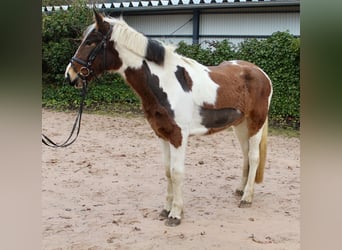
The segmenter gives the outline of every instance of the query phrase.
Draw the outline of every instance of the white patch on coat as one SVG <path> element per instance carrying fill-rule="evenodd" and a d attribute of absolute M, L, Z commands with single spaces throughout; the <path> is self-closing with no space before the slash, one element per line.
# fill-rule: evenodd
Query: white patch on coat
<path fill-rule="evenodd" d="M 71 63 L 70 62 L 67 66 L 65 73 L 65 78 L 67 78 L 68 77 L 68 73 L 71 67 Z M 70 75 L 70 74 L 69 73 L 69 75 Z"/>
<path fill-rule="evenodd" d="M 165 70 L 165 66 L 161 66 L 151 61 L 146 61 L 152 73 L 159 77 L 159 85 L 167 95 L 168 101 L 175 115 L 175 120 L 178 125 L 179 126 L 190 134 L 204 134 L 209 130 L 201 124 L 202 119 L 199 113 L 200 112 L 200 108 L 204 103 L 209 104 L 215 104 L 217 96 L 217 90 L 219 86 L 214 82 L 213 82 L 209 76 L 209 69 L 193 60 L 188 58 L 183 57 L 173 52 L 173 49 L 166 48 L 165 52 L 164 65 L 171 68 L 171 70 Z M 188 92 L 184 91 L 175 74 L 178 66 L 184 67 L 192 81 L 192 90 Z"/>
<path fill-rule="evenodd" d="M 235 65 L 240 66 L 237 60 L 232 60 L 228 62 L 232 64 Z"/>

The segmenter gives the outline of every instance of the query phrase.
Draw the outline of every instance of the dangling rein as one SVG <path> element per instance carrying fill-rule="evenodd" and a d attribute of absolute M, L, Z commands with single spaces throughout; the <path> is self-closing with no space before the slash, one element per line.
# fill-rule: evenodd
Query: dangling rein
<path fill-rule="evenodd" d="M 55 148 L 63 148 L 68 146 L 75 142 L 79 134 L 81 125 L 81 119 L 83 111 L 85 96 L 86 98 L 87 88 L 87 83 L 84 79 L 83 83 L 81 95 L 81 100 L 79 110 L 74 123 L 73 127 L 69 136 L 64 143 L 58 144 L 53 141 L 49 138 L 46 135 L 42 134 L 42 143 L 46 145 L 47 146 Z M 72 138 L 75 133 L 76 131 L 76 135 L 72 140 Z"/>

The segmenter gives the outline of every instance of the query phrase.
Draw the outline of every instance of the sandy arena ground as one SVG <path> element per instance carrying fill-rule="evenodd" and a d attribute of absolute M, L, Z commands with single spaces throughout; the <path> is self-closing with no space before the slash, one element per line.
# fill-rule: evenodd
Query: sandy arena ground
<path fill-rule="evenodd" d="M 181 225 L 174 228 L 167 227 L 157 217 L 163 206 L 166 193 L 166 180 L 162 163 L 160 143 L 144 118 L 139 116 L 131 117 L 84 114 L 79 139 L 69 148 L 56 149 L 42 146 L 42 232 L 43 238 L 42 249 L 94 250 L 111 249 L 195 249 L 263 250 L 274 249 L 294 250 L 300 248 L 299 224 L 300 220 L 300 142 L 298 138 L 288 138 L 277 136 L 270 136 L 268 140 L 268 159 L 263 183 L 255 186 L 254 202 L 251 208 L 238 208 L 239 199 L 234 192 L 239 183 L 241 172 L 242 156 L 238 142 L 231 129 L 213 135 L 193 137 L 189 138 L 186 160 L 186 175 L 184 187 L 184 218 Z M 62 142 L 69 134 L 76 114 L 43 110 L 42 121 L 43 132 L 58 142 Z"/>

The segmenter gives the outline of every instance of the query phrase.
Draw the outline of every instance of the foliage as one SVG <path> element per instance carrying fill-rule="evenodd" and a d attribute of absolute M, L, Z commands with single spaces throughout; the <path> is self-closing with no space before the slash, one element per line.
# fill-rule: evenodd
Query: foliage
<path fill-rule="evenodd" d="M 183 41 L 179 43 L 176 52 L 182 55 L 193 59 L 199 62 L 204 65 L 217 65 L 223 61 L 227 60 L 236 59 L 236 53 L 231 43 L 227 39 L 220 42 L 216 41 L 210 42 L 204 42 L 204 44 L 195 44 L 191 45 L 187 44 Z"/>
<path fill-rule="evenodd" d="M 66 5 L 72 4 L 73 0 L 42 0 L 42 6 L 51 6 Z"/>
<path fill-rule="evenodd" d="M 189 45 L 184 42 L 180 42 L 178 45 L 178 49 L 177 47 L 176 52 L 182 55 L 193 59 L 205 65 L 209 65 L 210 63 L 210 57 L 211 53 L 209 49 L 203 49 L 200 44 Z"/>
<path fill-rule="evenodd" d="M 87 95 L 85 101 L 85 108 L 95 110 L 103 109 L 106 106 L 119 104 L 120 105 L 132 105 L 131 109 L 136 109 L 139 104 L 139 99 L 128 86 L 119 75 L 114 75 L 106 74 L 101 78 L 101 83 L 96 82 L 89 84 Z M 77 109 L 81 101 L 80 95 L 81 91 L 74 88 L 68 85 L 62 85 L 58 86 L 53 84 L 45 84 L 43 87 L 42 103 L 45 108 L 53 108 L 61 110 L 70 110 Z"/>
<path fill-rule="evenodd" d="M 234 46 L 226 39 L 220 42 L 216 41 L 214 41 L 209 43 L 209 44 L 212 49 L 211 60 L 212 60 L 210 65 L 217 65 L 223 62 L 224 61 L 236 59 L 236 54 Z"/>
<path fill-rule="evenodd" d="M 80 38 L 86 26 L 92 23 L 93 18 L 91 10 L 87 8 L 84 0 L 75 0 L 69 11 L 57 11 L 50 14 L 42 14 L 42 57 L 43 79 L 43 83 L 60 82 L 64 77 L 64 71 L 71 57 L 76 50 L 80 42 Z"/>
<path fill-rule="evenodd" d="M 300 39 L 294 37 L 287 32 L 276 32 L 266 39 L 261 40 L 253 39 L 248 39 L 236 46 L 232 45 L 228 40 L 209 42 L 205 42 L 200 45 L 189 45 L 184 42 L 180 42 L 176 52 L 193 59 L 205 65 L 217 65 L 225 60 L 240 59 L 250 61 L 261 67 L 270 77 L 273 83 L 273 95 L 270 112 L 270 124 L 285 127 L 299 128 L 300 90 Z M 42 40 L 43 44 L 42 51 L 43 83 L 43 107 L 66 109 L 76 109 L 79 103 L 79 91 L 67 85 L 63 85 L 64 73 L 67 64 L 79 45 L 82 34 L 86 27 L 93 22 L 92 12 L 85 4 L 86 0 L 75 0 L 70 11 L 57 11 L 50 14 L 42 14 Z M 115 104 L 120 104 L 133 107 L 139 106 L 139 100 L 133 92 L 124 82 L 120 76 L 105 74 L 95 84 L 90 84 L 86 101 L 86 108 L 95 110 L 106 109 Z"/>

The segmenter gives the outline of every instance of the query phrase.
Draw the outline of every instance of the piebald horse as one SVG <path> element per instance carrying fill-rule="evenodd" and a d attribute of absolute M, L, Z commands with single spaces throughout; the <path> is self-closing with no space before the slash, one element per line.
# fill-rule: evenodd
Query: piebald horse
<path fill-rule="evenodd" d="M 251 63 L 244 61 L 226 61 L 217 66 L 204 66 L 196 61 L 177 54 L 174 49 L 149 38 L 138 32 L 128 25 L 121 19 L 106 17 L 94 11 L 95 23 L 89 26 L 85 32 L 83 40 L 66 69 L 65 76 L 75 87 L 81 88 L 88 81 L 105 72 L 119 73 L 140 98 L 145 116 L 155 133 L 162 140 L 163 162 L 167 179 L 167 188 L 166 203 L 159 216 L 165 219 L 167 227 L 180 225 L 183 214 L 183 201 L 182 190 L 184 178 L 184 160 L 188 137 L 197 134 L 210 134 L 232 126 L 241 146 L 243 157 L 243 167 L 241 183 L 236 189 L 236 193 L 242 196 L 239 207 L 249 207 L 252 202 L 254 190 L 254 184 L 262 182 L 266 156 L 266 144 L 268 125 L 268 114 L 272 93 L 272 85 L 270 79 L 263 70 Z"/>

